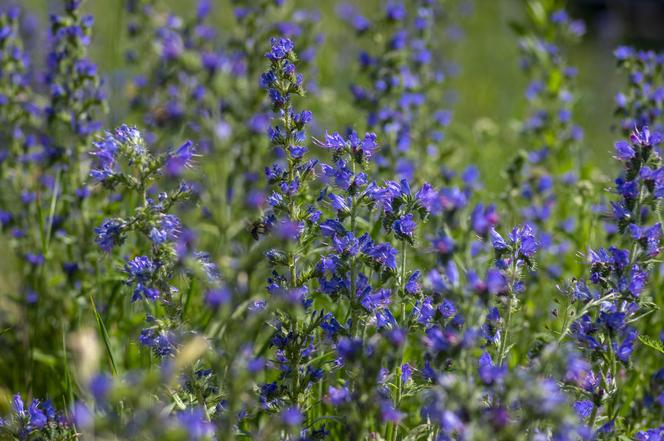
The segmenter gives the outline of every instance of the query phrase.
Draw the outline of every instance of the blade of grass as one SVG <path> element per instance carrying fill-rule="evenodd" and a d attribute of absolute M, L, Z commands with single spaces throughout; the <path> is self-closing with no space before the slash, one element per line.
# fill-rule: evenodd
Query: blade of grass
<path fill-rule="evenodd" d="M 115 361 L 112 352 L 108 335 L 107 330 L 101 317 L 97 310 L 92 294 L 89 295 L 89 296 L 93 312 L 95 316 L 100 333 L 101 333 L 104 344 L 109 360 L 112 371 L 114 375 L 117 375 L 117 370 Z"/>
<path fill-rule="evenodd" d="M 64 375 L 66 391 L 66 395 L 69 400 L 68 406 L 64 406 L 67 408 L 73 406 L 74 400 L 74 393 L 71 379 L 70 375 L 69 366 L 68 354 L 66 344 L 66 335 L 64 323 L 62 325 L 62 345 L 64 360 Z M 65 396 L 63 396 L 63 400 L 65 400 Z"/>
<path fill-rule="evenodd" d="M 46 231 L 45 249 L 44 252 L 48 252 L 52 231 L 54 219 L 55 211 L 57 205 L 57 201 L 60 188 L 60 182 L 61 174 L 59 170 L 56 177 L 55 185 L 52 192 L 52 196 L 50 205 L 48 221 L 48 227 Z"/>

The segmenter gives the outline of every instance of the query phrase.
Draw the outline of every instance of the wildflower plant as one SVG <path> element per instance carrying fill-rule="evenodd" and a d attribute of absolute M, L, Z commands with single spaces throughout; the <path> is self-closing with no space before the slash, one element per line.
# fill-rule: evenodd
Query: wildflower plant
<path fill-rule="evenodd" d="M 182 321 L 186 303 L 191 301 L 172 284 L 178 270 L 190 269 L 189 283 L 193 283 L 194 277 L 205 275 L 203 282 L 212 286 L 219 281 L 216 269 L 203 253 L 196 252 L 186 240 L 184 227 L 178 217 L 170 213 L 174 206 L 190 196 L 190 188 L 185 182 L 160 192 L 156 186 L 158 177 L 191 165 L 195 155 L 192 141 L 187 141 L 176 150 L 154 157 L 138 129 L 124 125 L 95 142 L 95 149 L 92 153 L 96 161 L 95 167 L 89 172 L 92 180 L 110 190 L 121 189 L 126 196 L 135 195 L 136 205 L 128 215 L 107 218 L 95 230 L 95 242 L 104 253 L 111 253 L 122 246 L 130 233 L 138 234 L 145 238 L 150 246 L 145 254 L 138 252 L 132 257 L 126 258 L 122 271 L 125 275 L 125 283 L 131 289 L 131 302 L 158 303 L 163 309 L 163 317 L 156 316 L 149 308 L 146 319 L 149 326 L 143 329 L 140 336 L 140 343 L 152 348 L 156 355 L 162 357 L 173 354 L 177 343 L 174 331 Z M 191 274 L 191 261 L 195 261 L 199 272 Z"/>
<path fill-rule="evenodd" d="M 588 163 L 581 151 L 598 140 L 583 140 L 575 102 L 587 98 L 575 83 L 576 71 L 567 61 L 566 44 L 578 40 L 585 28 L 555 0 L 525 1 L 526 21 L 513 26 L 528 87 L 515 137 L 504 145 L 518 153 L 500 164 L 467 163 L 453 145 L 465 145 L 467 126 L 451 116 L 454 46 L 469 7 L 465 1 L 383 1 L 358 5 L 321 5 L 318 13 L 297 0 L 232 1 L 230 9 L 217 8 L 219 2 L 200 0 L 191 7 L 159 0 L 130 0 L 114 18 L 95 15 L 103 37 L 106 19 L 130 38 L 112 40 L 127 63 L 97 59 L 107 53 L 87 12 L 101 6 L 66 0 L 49 20 L 44 40 L 32 31 L 30 8 L 3 8 L 0 17 L 0 235 L 8 250 L 0 261 L 0 439 L 17 440 L 130 439 L 330 441 L 335 440 L 432 441 L 661 439 L 664 398 L 661 252 L 662 157 L 660 55 L 620 46 L 615 53 L 619 67 L 628 72 L 628 87 L 616 97 L 618 127 L 626 139 L 614 145 L 615 181 L 607 185 L 607 168 Z M 337 30 L 330 7 L 354 30 Z M 482 175 L 481 170 L 507 170 L 503 175 Z M 49 55 L 42 63 L 37 40 Z M 358 70 L 347 62 L 359 54 Z"/>
<path fill-rule="evenodd" d="M 624 136 L 628 136 L 635 127 L 647 126 L 656 131 L 661 131 L 662 95 L 661 82 L 661 55 L 652 51 L 640 51 L 628 46 L 620 46 L 614 50 L 614 57 L 620 69 L 627 74 L 627 88 L 615 94 L 615 114 L 619 119 L 618 126 Z"/>
<path fill-rule="evenodd" d="M 651 134 L 648 127 L 634 131 L 629 141 L 616 142 L 616 157 L 623 165 L 623 175 L 616 180 L 617 201 L 612 202 L 613 209 L 611 216 L 623 240 L 606 249 L 589 250 L 587 254 L 589 273 L 588 279 L 574 280 L 566 292 L 572 302 L 565 315 L 572 318 L 562 327 L 560 341 L 569 334 L 588 355 L 588 361 L 575 376 L 580 391 L 586 400 L 579 401 L 585 410 L 581 414 L 588 419 L 588 424 L 593 429 L 597 423 L 601 431 L 612 433 L 621 422 L 620 386 L 627 374 L 620 366 L 629 366 L 638 335 L 638 320 L 650 314 L 655 306 L 648 295 L 648 282 L 653 261 L 660 252 L 661 226 L 659 222 L 648 225 L 648 213 L 657 203 L 656 182 L 651 180 L 649 170 L 659 170 L 661 159 L 653 147 L 659 142 L 659 137 Z"/>

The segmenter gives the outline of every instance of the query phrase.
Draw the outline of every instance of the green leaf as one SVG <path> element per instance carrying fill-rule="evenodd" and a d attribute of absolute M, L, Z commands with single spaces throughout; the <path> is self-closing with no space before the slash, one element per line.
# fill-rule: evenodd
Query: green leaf
<path fill-rule="evenodd" d="M 113 354 L 111 348 L 110 341 L 107 330 L 102 319 L 97 309 L 91 293 L 89 297 L 91 304 L 92 310 L 94 315 L 100 332 L 103 340 L 104 344 L 109 360 L 110 366 L 114 375 L 117 375 L 117 369 Z"/>
<path fill-rule="evenodd" d="M 528 11 L 530 16 L 532 20 L 538 27 L 542 27 L 546 24 L 547 20 L 547 14 L 545 9 L 541 2 L 537 1 L 529 1 L 528 4 Z"/>
<path fill-rule="evenodd" d="M 53 356 L 45 353 L 39 349 L 35 348 L 32 355 L 34 360 L 43 364 L 53 367 L 57 364 L 57 359 Z"/>
<path fill-rule="evenodd" d="M 653 349 L 662 354 L 664 354 L 664 344 L 660 341 L 646 335 L 639 335 L 638 337 L 642 344 Z"/>
<path fill-rule="evenodd" d="M 432 426 L 428 424 L 422 424 L 417 426 L 410 430 L 407 436 L 402 441 L 416 441 L 421 439 L 425 436 L 432 432 L 433 430 Z"/>
<path fill-rule="evenodd" d="M 512 21 L 508 22 L 508 25 L 517 36 L 522 36 L 526 34 L 527 30 L 527 28 L 522 24 L 515 21 Z"/>

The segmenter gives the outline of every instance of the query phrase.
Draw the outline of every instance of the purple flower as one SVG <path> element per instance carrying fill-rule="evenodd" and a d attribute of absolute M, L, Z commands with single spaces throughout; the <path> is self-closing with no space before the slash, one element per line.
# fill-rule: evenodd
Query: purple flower
<path fill-rule="evenodd" d="M 327 401 L 332 405 L 337 406 L 350 402 L 350 393 L 347 387 L 343 386 L 339 388 L 336 388 L 330 385 L 328 389 Z"/>
<path fill-rule="evenodd" d="M 493 248 L 498 252 L 501 253 L 509 249 L 509 247 L 501 235 L 493 228 L 490 229 L 490 234 Z"/>
<path fill-rule="evenodd" d="M 411 275 L 405 285 L 405 291 L 409 294 L 413 295 L 419 293 L 421 290 L 421 286 L 419 282 L 420 276 L 420 271 L 414 271 Z"/>
<path fill-rule="evenodd" d="M 362 355 L 363 351 L 363 344 L 362 340 L 351 338 L 343 337 L 337 342 L 336 346 L 336 350 L 340 358 L 345 361 L 353 361 Z"/>
<path fill-rule="evenodd" d="M 397 250 L 392 247 L 389 243 L 382 243 L 374 246 L 370 241 L 362 248 L 362 252 L 374 260 L 379 264 L 392 270 L 396 270 L 397 263 L 396 262 Z"/>
<path fill-rule="evenodd" d="M 328 196 L 331 202 L 333 208 L 338 211 L 345 213 L 350 213 L 351 208 L 350 207 L 351 199 L 345 199 L 342 197 L 338 196 L 331 192 Z"/>
<path fill-rule="evenodd" d="M 631 48 L 626 46 L 619 46 L 614 50 L 613 54 L 615 58 L 619 61 L 623 61 L 633 56 L 634 54 L 634 49 Z"/>
<path fill-rule="evenodd" d="M 25 416 L 25 408 L 24 403 L 20 394 L 15 394 L 12 398 L 12 406 L 17 416 L 21 417 Z"/>
<path fill-rule="evenodd" d="M 514 228 L 509 236 L 510 240 L 515 244 L 518 244 L 518 253 L 520 258 L 529 258 L 533 256 L 539 248 L 540 245 L 534 235 L 534 231 L 530 225 L 526 224 Z"/>
<path fill-rule="evenodd" d="M 624 337 L 622 341 L 619 345 L 615 342 L 613 344 L 615 353 L 617 358 L 624 363 L 628 363 L 633 351 L 635 342 L 637 337 L 637 331 L 629 326 L 624 333 Z"/>
<path fill-rule="evenodd" d="M 402 3 L 389 3 L 386 9 L 386 15 L 389 20 L 396 21 L 403 21 L 406 17 L 406 9 Z"/>
<path fill-rule="evenodd" d="M 386 308 L 390 304 L 391 300 L 391 291 L 388 289 L 380 289 L 374 292 L 368 292 L 361 298 L 360 302 L 363 307 L 368 311 L 372 312 L 379 308 Z"/>
<path fill-rule="evenodd" d="M 95 399 L 98 403 L 103 403 L 108 395 L 113 385 L 113 381 L 111 377 L 107 375 L 102 373 L 94 376 L 90 382 L 90 390 Z"/>
<path fill-rule="evenodd" d="M 417 225 L 413 219 L 413 215 L 410 213 L 398 219 L 393 223 L 393 227 L 395 232 L 400 238 L 405 239 L 412 240 L 414 231 Z"/>
<path fill-rule="evenodd" d="M 481 356 L 478 362 L 478 374 L 483 383 L 489 385 L 502 381 L 507 372 L 507 366 L 495 366 L 488 352 L 484 352 Z"/>
<path fill-rule="evenodd" d="M 651 133 L 648 126 L 644 126 L 640 129 L 635 128 L 630 136 L 630 140 L 635 144 L 639 144 L 644 147 L 650 146 L 656 142 L 652 141 L 660 141 L 656 138 L 651 136 Z"/>
<path fill-rule="evenodd" d="M 432 301 L 430 297 L 425 297 L 421 303 L 419 302 L 416 303 L 413 309 L 413 314 L 419 323 L 423 324 L 427 324 L 433 317 L 435 313 L 435 310 L 432 304 Z"/>
<path fill-rule="evenodd" d="M 294 44 L 290 39 L 286 38 L 273 38 L 271 50 L 265 56 L 274 62 L 280 61 L 288 57 L 294 48 Z"/>
<path fill-rule="evenodd" d="M 231 298 L 231 292 L 226 288 L 222 287 L 209 290 L 205 295 L 204 301 L 206 305 L 212 309 L 217 309 L 221 306 L 229 302 Z"/>
<path fill-rule="evenodd" d="M 620 141 L 615 143 L 616 158 L 622 161 L 627 161 L 633 159 L 635 156 L 635 152 L 633 148 L 625 141 Z"/>
<path fill-rule="evenodd" d="M 186 431 L 189 440 L 194 441 L 204 440 L 214 435 L 215 429 L 213 424 L 206 420 L 203 410 L 199 408 L 194 408 L 192 409 L 188 409 L 177 414 L 177 420 L 179 425 Z"/>
<path fill-rule="evenodd" d="M 333 238 L 332 245 L 336 252 L 340 254 L 346 254 L 351 256 L 355 256 L 359 252 L 360 246 L 360 241 L 351 233 L 349 232 L 342 235 L 334 235 Z"/>
<path fill-rule="evenodd" d="M 193 144 L 193 142 L 188 140 L 175 151 L 168 156 L 165 163 L 165 170 L 167 175 L 173 176 L 177 176 L 181 175 L 185 168 L 191 167 L 192 161 L 195 154 L 195 150 Z"/>
<path fill-rule="evenodd" d="M 289 407 L 281 412 L 281 418 L 284 423 L 289 426 L 298 426 L 303 423 L 304 418 L 303 414 L 298 408 L 294 407 Z"/>
<path fill-rule="evenodd" d="M 72 410 L 72 418 L 74 423 L 78 429 L 83 429 L 91 427 L 94 422 L 94 414 L 83 402 L 78 401 L 74 404 L 74 408 Z"/>
<path fill-rule="evenodd" d="M 457 311 L 455 304 L 451 300 L 445 299 L 444 299 L 442 303 L 438 306 L 438 310 L 441 314 L 443 318 L 447 319 L 455 315 Z"/>
<path fill-rule="evenodd" d="M 639 190 L 638 182 L 636 180 L 632 180 L 626 181 L 621 178 L 616 179 L 616 189 L 619 195 L 623 197 L 627 200 L 633 200 L 637 197 Z"/>
<path fill-rule="evenodd" d="M 150 239 L 155 245 L 159 245 L 167 241 L 173 241 L 177 239 L 181 230 L 181 224 L 179 218 L 173 215 L 167 214 L 162 216 L 158 223 L 158 226 L 152 228 L 149 234 Z"/>
<path fill-rule="evenodd" d="M 658 223 L 650 227 L 641 227 L 635 224 L 630 224 L 628 227 L 631 237 L 639 242 L 646 252 L 647 257 L 656 257 L 660 251 L 660 244 L 662 232 L 661 224 Z"/>
<path fill-rule="evenodd" d="M 45 262 L 45 257 L 40 253 L 26 253 L 24 256 L 27 262 L 34 266 L 40 266 L 44 264 Z"/>
<path fill-rule="evenodd" d="M 406 363 L 401 366 L 401 380 L 404 385 L 408 382 L 412 375 L 412 370 L 413 372 L 411 365 L 408 363 Z"/>
<path fill-rule="evenodd" d="M 126 262 L 124 270 L 129 275 L 128 283 L 135 283 L 135 287 L 131 302 L 144 298 L 151 300 L 155 300 L 159 295 L 159 291 L 156 289 L 150 286 L 154 274 L 158 267 L 156 263 L 146 256 L 138 256 Z"/>
<path fill-rule="evenodd" d="M 285 240 L 294 241 L 298 239 L 304 230 L 305 226 L 303 222 L 293 221 L 286 219 L 279 222 L 275 227 L 275 232 L 277 236 Z"/>
<path fill-rule="evenodd" d="M 381 418 L 384 423 L 399 423 L 403 419 L 404 415 L 396 409 L 392 403 L 388 401 L 383 401 L 380 406 L 381 414 Z"/>
<path fill-rule="evenodd" d="M 573 404 L 573 408 L 576 413 L 579 417 L 583 419 L 587 418 L 591 415 L 594 405 L 591 400 L 580 400 L 582 401 L 577 401 Z"/>
<path fill-rule="evenodd" d="M 487 271 L 486 280 L 486 286 L 489 293 L 494 294 L 502 294 L 506 293 L 508 288 L 507 281 L 505 277 L 500 270 L 493 268 Z"/>
<path fill-rule="evenodd" d="M 335 132 L 331 135 L 328 133 L 325 134 L 325 141 L 316 140 L 316 144 L 321 147 L 330 149 L 335 150 L 340 150 L 346 147 L 346 140 L 337 132 Z"/>
<path fill-rule="evenodd" d="M 499 218 L 496 210 L 495 205 L 489 205 L 485 207 L 481 204 L 478 204 L 473 210 L 471 214 L 471 223 L 473 231 L 479 235 L 485 237 L 498 222 Z"/>

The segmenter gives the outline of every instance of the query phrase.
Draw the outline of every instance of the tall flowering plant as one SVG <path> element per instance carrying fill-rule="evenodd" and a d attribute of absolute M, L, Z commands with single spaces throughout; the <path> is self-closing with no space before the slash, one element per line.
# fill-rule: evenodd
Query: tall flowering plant
<path fill-rule="evenodd" d="M 433 441 L 660 439 L 664 398 L 658 263 L 661 245 L 662 163 L 658 130 L 660 56 L 624 48 L 615 51 L 621 66 L 628 68 L 630 85 L 617 104 L 621 128 L 630 139 L 616 143 L 614 155 L 622 169 L 608 192 L 609 209 L 592 205 L 597 173 L 576 150 L 582 140 L 574 118 L 575 71 L 567 64 L 563 42 L 576 39 L 584 28 L 554 0 L 528 0 L 526 26 L 517 25 L 522 66 L 529 80 L 525 121 L 518 125 L 521 151 L 502 177 L 481 176 L 482 162 L 455 170 L 456 152 L 446 151 L 442 130 L 450 122 L 447 77 L 454 73 L 447 50 L 465 2 L 385 1 L 369 21 L 354 6 L 337 9 L 357 34 L 335 32 L 325 4 L 320 13 L 299 9 L 299 1 L 232 0 L 232 17 L 209 0 L 198 1 L 190 12 L 160 0 L 129 0 L 126 12 L 112 18 L 118 30 L 128 19 L 128 62 L 111 84 L 125 84 L 130 102 L 109 101 L 113 116 L 128 122 L 101 134 L 103 109 L 102 74 L 88 56 L 93 29 L 82 2 L 66 0 L 61 14 L 52 17 L 45 76 L 34 68 L 35 48 L 21 41 L 26 16 L 13 8 L 0 15 L 0 236 L 13 251 L 0 261 L 0 439 L 16 440 L 129 439 L 318 441 L 322 440 Z M 362 47 L 359 72 L 329 83 L 356 42 Z M 335 44 L 322 46 L 325 57 L 316 58 L 318 19 Z M 607 237 L 595 232 L 598 220 L 609 226 Z M 451 134 L 462 139 L 464 127 L 457 123 Z M 508 188 L 482 185 L 487 178 Z M 352 97 L 340 90 L 352 82 Z"/>
<path fill-rule="evenodd" d="M 572 382 L 582 399 L 576 403 L 579 414 L 586 419 L 590 428 L 606 434 L 621 433 L 626 429 L 623 425 L 624 404 L 620 390 L 629 378 L 629 369 L 638 339 L 638 322 L 654 311 L 649 295 L 649 285 L 653 264 L 660 251 L 661 224 L 650 220 L 649 211 L 657 206 L 659 195 L 655 173 L 662 167 L 661 158 L 655 148 L 661 139 L 645 127 L 632 133 L 629 141 L 616 142 L 616 158 L 624 165 L 621 177 L 616 180 L 615 193 L 618 199 L 612 202 L 611 219 L 615 224 L 622 240 L 616 246 L 587 251 L 588 278 L 573 281 L 566 292 L 571 301 L 559 339 L 572 338 L 584 352 L 586 359 L 577 361 L 573 372 L 568 379 Z"/>

